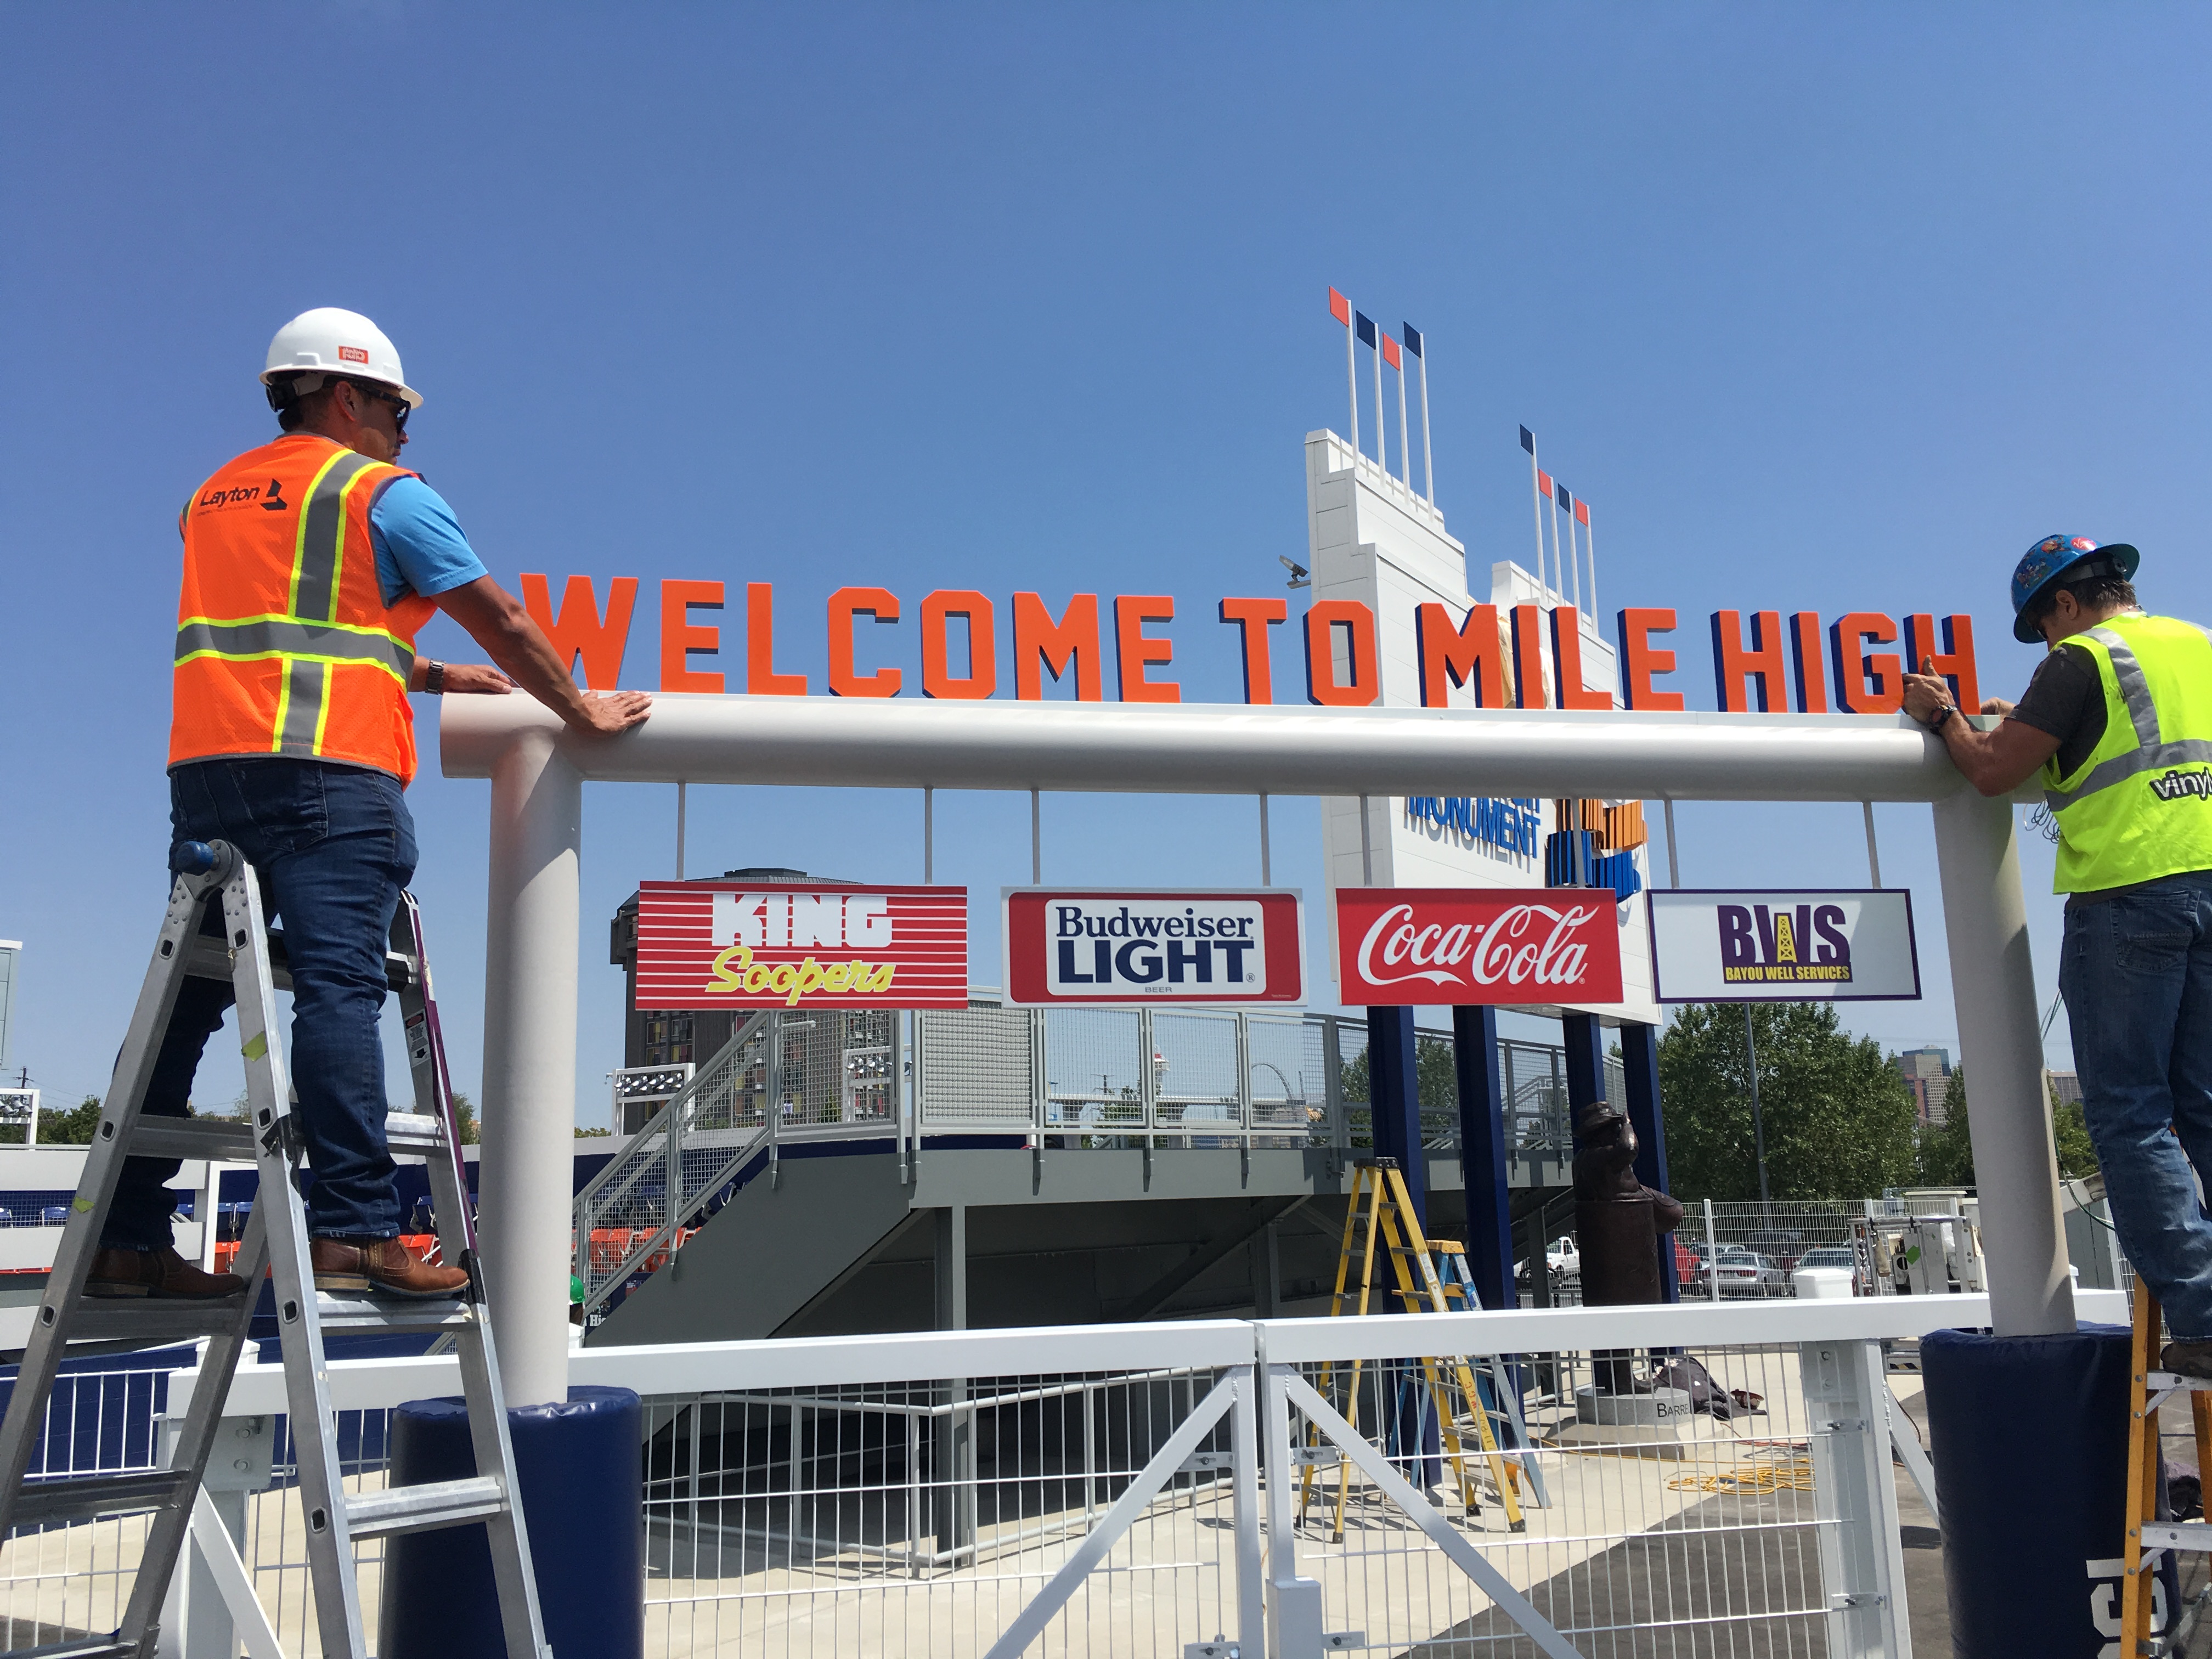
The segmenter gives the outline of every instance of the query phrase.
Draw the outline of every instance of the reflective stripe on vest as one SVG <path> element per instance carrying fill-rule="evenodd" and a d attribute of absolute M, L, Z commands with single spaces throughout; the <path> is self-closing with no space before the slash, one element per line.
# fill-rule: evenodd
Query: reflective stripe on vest
<path fill-rule="evenodd" d="M 2061 831 L 2054 884 L 2058 892 L 2096 892 L 2212 867 L 2212 631 L 2179 619 L 2136 614 L 2117 617 L 2071 638 L 2096 662 L 2106 726 L 2090 754 L 2068 775 L 2059 775 L 2055 755 L 2042 768 L 2045 799 Z"/>

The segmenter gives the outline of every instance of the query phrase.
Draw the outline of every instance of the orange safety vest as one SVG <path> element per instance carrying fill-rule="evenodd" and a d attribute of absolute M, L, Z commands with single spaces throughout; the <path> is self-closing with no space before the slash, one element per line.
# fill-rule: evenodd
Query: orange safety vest
<path fill-rule="evenodd" d="M 185 550 L 174 665 L 169 765 L 221 757 L 276 755 L 358 763 L 410 781 L 417 763 L 406 686 L 414 665 L 414 634 L 436 607 L 412 593 L 388 609 L 380 598 L 368 514 L 380 491 L 409 470 L 374 460 L 316 434 L 292 434 L 238 457 L 209 479 L 179 516 Z"/>

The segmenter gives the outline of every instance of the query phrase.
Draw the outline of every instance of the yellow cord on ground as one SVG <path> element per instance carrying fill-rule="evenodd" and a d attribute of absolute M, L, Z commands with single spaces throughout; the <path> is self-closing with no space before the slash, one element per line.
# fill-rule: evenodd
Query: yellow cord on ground
<path fill-rule="evenodd" d="M 1769 1494 L 1784 1491 L 1814 1491 L 1811 1461 L 1801 1458 L 1790 1462 L 1763 1464 L 1741 1473 L 1679 1475 L 1667 1482 L 1670 1490 L 1748 1495 Z"/>

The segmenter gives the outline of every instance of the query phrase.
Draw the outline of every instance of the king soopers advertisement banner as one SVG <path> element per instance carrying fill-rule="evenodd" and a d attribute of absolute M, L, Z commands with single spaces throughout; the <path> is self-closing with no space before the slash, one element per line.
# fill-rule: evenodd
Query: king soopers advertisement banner
<path fill-rule="evenodd" d="M 1657 1000 L 1662 1003 L 1735 1000 L 1915 1000 L 1921 995 L 1910 892 L 1905 890 L 1661 890 L 1649 894 Z"/>
<path fill-rule="evenodd" d="M 738 883 L 641 882 L 639 894 L 636 1006 L 658 1009 L 822 1008 L 961 1009 L 967 1006 L 967 889 L 960 886 L 857 886 L 817 883 L 747 886 Z"/>
<path fill-rule="evenodd" d="M 1010 1003 L 1018 1006 L 1122 1005 L 1178 1001 L 1220 1005 L 1296 1004 L 1304 1000 L 1302 895 L 1293 889 L 1208 890 L 1010 888 L 1003 890 L 1006 983 Z"/>
<path fill-rule="evenodd" d="M 1340 992 L 1346 1006 L 1605 1004 L 1623 1000 L 1616 904 L 1610 890 L 1592 889 L 1340 889 L 1336 898 Z"/>

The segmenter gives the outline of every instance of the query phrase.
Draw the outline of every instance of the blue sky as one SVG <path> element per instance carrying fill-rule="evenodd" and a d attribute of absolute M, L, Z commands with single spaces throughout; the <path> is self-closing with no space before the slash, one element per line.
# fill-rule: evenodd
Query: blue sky
<path fill-rule="evenodd" d="M 427 398 L 408 457 L 446 494 L 502 581 L 524 570 L 775 582 L 784 666 L 822 675 L 821 602 L 845 583 L 989 592 L 1169 592 L 1185 696 L 1236 696 L 1234 635 L 1211 619 L 1218 594 L 1281 592 L 1276 556 L 1304 549 L 1302 434 L 1342 421 L 1341 342 L 1323 288 L 1430 337 L 1438 499 L 1474 561 L 1528 556 L 1524 422 L 1561 477 L 1597 506 L 1606 603 L 1676 605 L 1691 705 L 1711 707 L 1702 617 L 1715 607 L 1972 612 L 1986 689 L 2015 694 L 2036 654 L 2008 639 L 2003 580 L 2021 550 L 2053 529 L 2136 542 L 2153 608 L 2212 615 L 2207 517 L 2205 15 L 2169 7 L 965 8 L 443 7 L 389 3 L 99 11 L 9 4 L 0 94 L 0 586 L 9 622 L 2 935 L 26 939 L 15 1056 L 59 1097 L 102 1089 L 157 916 L 178 506 L 199 479 L 270 430 L 253 378 L 275 326 L 313 304 L 360 308 L 390 331 Z M 919 805 L 909 793 L 694 790 L 691 868 L 776 863 L 870 879 L 919 878 Z M 1048 799 L 1047 876 L 1136 884 L 1255 879 L 1249 802 Z M 639 877 L 670 872 L 673 790 L 599 787 L 586 802 L 580 1110 L 599 1115 L 599 1075 L 619 1061 L 618 979 L 600 926 Z M 477 1073 L 486 786 L 438 777 L 430 741 L 413 799 L 458 1077 Z M 1856 884 L 1865 866 L 1856 808 L 1683 808 L 1685 883 Z M 1918 894 L 1928 1000 L 1850 1012 L 1888 1044 L 1954 1040 L 1925 808 L 1881 808 L 1885 876 Z M 977 794 L 941 800 L 939 874 L 988 896 L 1027 874 L 1027 801 Z M 1276 879 L 1319 891 L 1318 811 L 1285 800 L 1276 813 Z M 2039 982 L 2054 982 L 2057 916 L 2045 849 L 2027 843 Z M 653 616 L 642 602 L 625 679 L 653 684 Z M 997 977 L 990 905 L 977 913 L 976 977 Z M 433 655 L 474 654 L 442 620 L 423 639 Z M 236 1088 L 211 1062 L 201 1097 Z"/>

